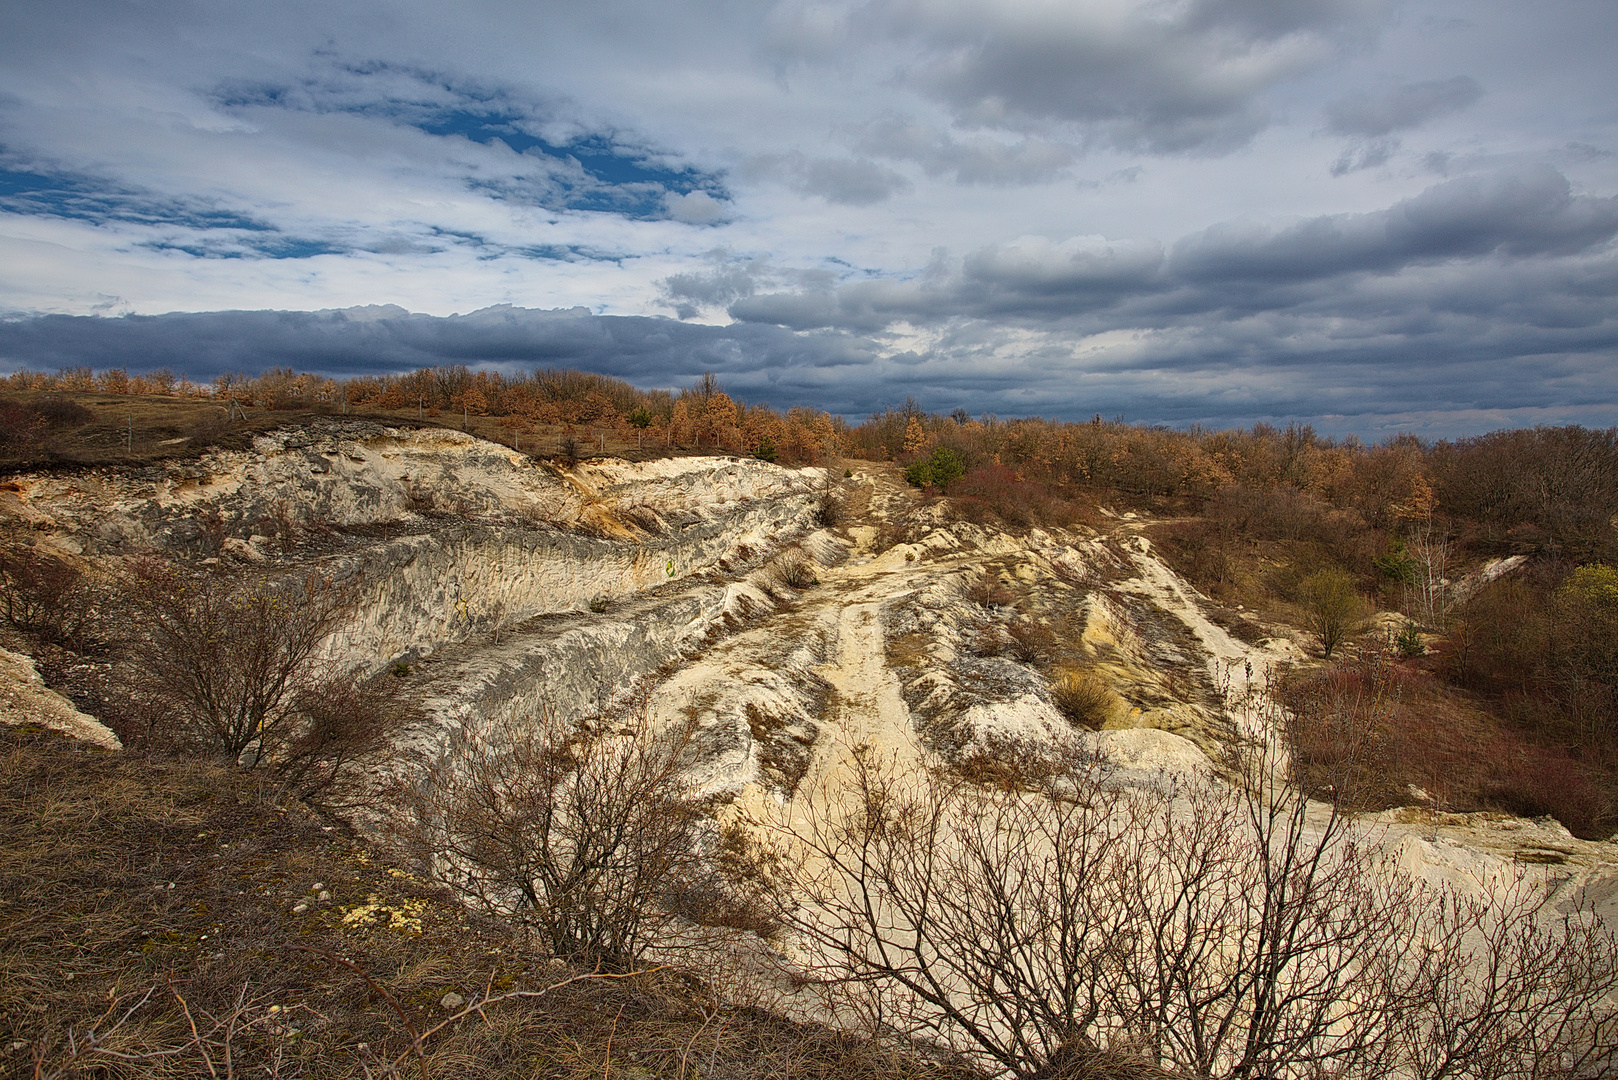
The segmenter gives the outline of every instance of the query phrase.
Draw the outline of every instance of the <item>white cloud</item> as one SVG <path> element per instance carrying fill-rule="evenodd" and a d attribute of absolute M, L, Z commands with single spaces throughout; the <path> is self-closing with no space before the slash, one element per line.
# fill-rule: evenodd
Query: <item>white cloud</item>
<path fill-rule="evenodd" d="M 669 193 L 663 197 L 670 216 L 676 220 L 690 224 L 711 225 L 723 220 L 728 212 L 725 203 L 714 198 L 706 192 L 700 190 L 687 193 Z"/>

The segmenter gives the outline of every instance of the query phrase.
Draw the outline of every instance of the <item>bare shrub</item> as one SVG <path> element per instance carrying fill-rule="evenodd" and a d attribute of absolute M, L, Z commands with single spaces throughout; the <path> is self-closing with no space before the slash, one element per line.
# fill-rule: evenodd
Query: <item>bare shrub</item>
<path fill-rule="evenodd" d="M 841 525 L 847 514 L 846 500 L 841 490 L 828 485 L 822 492 L 816 506 L 816 522 L 822 528 L 831 529 Z"/>
<path fill-rule="evenodd" d="M 61 559 L 43 555 L 20 545 L 0 546 L 0 610 L 13 627 L 36 635 L 43 640 L 80 652 L 104 645 L 105 623 L 104 598 L 78 566 Z"/>
<path fill-rule="evenodd" d="M 851 793 L 822 799 L 777 837 L 791 890 L 781 912 L 799 936 L 806 974 L 843 993 L 861 1013 L 910 1038 L 936 1041 L 991 1071 L 1024 1077 L 1065 1076 L 1076 1046 L 1133 1046 L 1149 1064 L 1198 1077 L 1530 1076 L 1555 1061 L 1562 1076 L 1594 1075 L 1618 1048 L 1618 1019 L 1602 1002 L 1618 988 L 1618 941 L 1590 919 L 1537 922 L 1547 893 L 1525 874 L 1504 881 L 1483 901 L 1421 883 L 1378 856 L 1346 815 L 1314 812 L 1269 758 L 1250 753 L 1229 762 L 1239 786 L 1199 780 L 1127 791 L 1109 783 L 1105 763 L 1075 751 L 1067 761 L 982 788 L 935 770 L 897 772 L 869 751 L 857 753 Z"/>
<path fill-rule="evenodd" d="M 287 765 L 306 778 L 319 771 L 307 762 L 315 747 L 336 750 L 343 732 L 355 739 L 357 747 L 343 750 L 344 757 L 375 740 L 382 692 L 363 690 L 323 661 L 318 650 L 352 610 L 354 592 L 311 573 L 236 582 L 219 575 L 192 573 L 165 563 L 150 561 L 138 565 L 125 583 L 124 595 L 132 629 L 124 646 L 130 660 L 129 678 L 168 720 L 160 736 L 254 763 Z M 343 700 L 357 707 L 351 716 L 333 705 Z"/>
<path fill-rule="evenodd" d="M 0 448 L 12 448 L 25 449 L 35 447 L 48 432 L 48 426 L 39 416 L 13 400 L 0 398 Z"/>
<path fill-rule="evenodd" d="M 420 710 L 406 698 L 406 684 L 388 674 L 363 681 L 341 674 L 308 683 L 298 694 L 294 704 L 297 722 L 272 728 L 264 743 L 264 755 L 279 781 L 296 797 L 329 806 L 348 805 L 370 792 L 363 784 L 363 769 L 384 761 L 400 728 L 420 718 Z"/>
<path fill-rule="evenodd" d="M 1010 651 L 1014 658 L 1024 663 L 1033 664 L 1048 658 L 1056 649 L 1057 642 L 1054 633 L 1041 623 L 1031 618 L 1017 618 L 1006 625 L 1006 633 Z"/>
<path fill-rule="evenodd" d="M 969 647 L 976 655 L 984 657 L 997 657 L 1005 652 L 1008 644 L 1006 632 L 999 623 L 989 622 L 978 629 L 972 636 Z"/>
<path fill-rule="evenodd" d="M 997 576 L 992 573 L 985 573 L 966 588 L 965 596 L 969 601 L 984 607 L 1010 607 L 1015 601 L 1014 595 L 1001 584 Z"/>
<path fill-rule="evenodd" d="M 709 862 L 700 852 L 702 811 L 682 776 L 694 752 L 695 720 L 662 732 L 653 728 L 643 707 L 624 726 L 584 730 L 547 715 L 505 723 L 469 737 L 404 795 L 408 811 L 399 831 L 403 842 L 427 871 L 487 911 L 507 915 L 529 929 L 555 956 L 618 969 L 630 967 L 653 944 L 666 951 L 692 942 L 694 920 L 672 910 L 702 894 Z"/>
<path fill-rule="evenodd" d="M 779 594 L 789 590 L 804 590 L 820 584 L 815 572 L 815 563 L 811 556 L 801 547 L 793 546 L 782 550 L 763 567 L 762 573 L 765 586 L 771 591 Z"/>
<path fill-rule="evenodd" d="M 1087 517 L 1087 509 L 1072 498 L 1073 492 L 1060 486 L 1025 480 L 1014 470 L 1003 465 L 991 464 L 972 470 L 951 487 L 951 507 L 957 516 L 980 524 L 995 520 L 1013 528 L 1025 528 L 1032 525 L 1069 526 Z"/>
<path fill-rule="evenodd" d="M 32 412 L 48 424 L 54 426 L 82 425 L 91 422 L 94 418 L 94 412 L 73 400 L 57 395 L 48 395 L 37 399 L 31 405 Z"/>
<path fill-rule="evenodd" d="M 1176 1080 L 1175 1075 L 1148 1061 L 1133 1047 L 1124 1044 L 1117 1048 L 1100 1048 L 1082 1037 L 1059 1048 L 1046 1063 L 1029 1075 L 1028 1080 Z"/>
<path fill-rule="evenodd" d="M 1067 669 L 1058 672 L 1050 685 L 1053 702 L 1061 713 L 1074 725 L 1092 730 L 1099 730 L 1112 715 L 1119 700 L 1104 678 L 1094 672 Z"/>
<path fill-rule="evenodd" d="M 1233 584 L 1237 573 L 1237 563 L 1232 550 L 1243 541 L 1240 534 L 1211 520 L 1192 520 L 1165 525 L 1158 533 L 1163 549 L 1170 557 L 1178 570 L 1200 587 L 1210 590 Z"/>

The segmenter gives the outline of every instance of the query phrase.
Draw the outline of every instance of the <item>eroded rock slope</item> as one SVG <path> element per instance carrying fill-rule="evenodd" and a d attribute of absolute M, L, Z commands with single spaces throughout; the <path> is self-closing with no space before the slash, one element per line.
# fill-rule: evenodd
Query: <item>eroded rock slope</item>
<path fill-rule="evenodd" d="M 1080 741 L 1112 760 L 1123 783 L 1156 784 L 1175 774 L 1207 772 L 1232 739 L 1262 737 L 1262 710 L 1231 706 L 1255 698 L 1269 669 L 1302 656 L 1282 627 L 1239 639 L 1209 617 L 1207 603 L 1162 562 L 1128 519 L 1107 530 L 1005 532 L 947 520 L 920 504 L 887 466 L 863 466 L 849 479 L 725 457 L 588 463 L 566 471 L 460 433 L 335 420 L 260 438 L 251 449 L 158 468 L 16 476 L 0 488 L 0 512 L 42 549 L 104 567 L 157 550 L 257 574 L 309 566 L 359 587 L 356 617 L 327 643 L 332 658 L 367 671 L 404 670 L 426 715 L 400 748 L 411 761 L 439 756 L 469 729 L 551 713 L 574 722 L 609 716 L 638 696 L 665 722 L 693 716 L 700 725 L 699 787 L 743 813 L 785 810 L 843 784 L 856 749 L 873 748 L 901 763 L 993 753 L 1008 741 Z M 1440 817 L 1416 809 L 1381 816 L 1377 833 L 1414 871 L 1484 888 L 1499 869 L 1532 864 L 1568 903 L 1582 898 L 1618 925 L 1618 847 L 1575 840 L 1557 825 L 1478 815 Z M 1080 723 L 1052 697 L 1052 680 L 1076 672 L 1106 689 Z M 842 520 L 821 511 L 829 498 L 850 507 Z"/>

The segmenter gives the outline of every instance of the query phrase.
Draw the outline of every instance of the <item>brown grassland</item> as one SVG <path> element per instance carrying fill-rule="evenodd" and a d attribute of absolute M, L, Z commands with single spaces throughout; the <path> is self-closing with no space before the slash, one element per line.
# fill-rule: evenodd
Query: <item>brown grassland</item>
<path fill-rule="evenodd" d="M 203 759 L 101 752 L 57 735 L 24 727 L 0 730 L 0 1072 L 18 1077 L 121 1076 L 689 1077 L 888 1077 L 968 1075 L 819 1028 L 793 1025 L 722 999 L 720 990 L 668 969 L 611 978 L 545 959 L 507 926 L 471 916 L 458 902 L 288 796 L 258 773 Z"/>

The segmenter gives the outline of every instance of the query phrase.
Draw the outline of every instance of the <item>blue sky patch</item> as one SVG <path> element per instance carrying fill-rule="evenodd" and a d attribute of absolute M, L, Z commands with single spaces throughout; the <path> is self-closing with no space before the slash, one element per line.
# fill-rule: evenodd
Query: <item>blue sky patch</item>
<path fill-rule="evenodd" d="M 182 240 L 169 239 L 146 241 L 138 245 L 151 250 L 178 251 L 200 258 L 246 258 L 299 259 L 326 254 L 343 254 L 353 249 L 318 239 L 288 235 L 266 222 L 203 200 L 178 198 L 126 186 L 94 176 L 19 162 L 13 153 L 6 165 L 0 165 L 0 213 L 81 221 L 94 225 L 121 223 L 186 230 L 198 235 Z"/>
<path fill-rule="evenodd" d="M 83 174 L 35 168 L 18 168 L 12 163 L 0 167 L 0 211 L 27 216 L 53 217 L 102 224 L 114 221 L 148 225 L 169 225 L 204 230 L 225 229 L 252 232 L 272 232 L 274 227 L 245 215 L 197 200 L 180 199 L 124 187 Z"/>
<path fill-rule="evenodd" d="M 543 180 L 524 175 L 496 178 L 466 177 L 467 186 L 495 198 L 562 210 L 614 213 L 645 221 L 667 217 L 664 197 L 702 191 L 719 200 L 730 199 L 722 173 L 666 162 L 660 154 L 612 132 L 596 132 L 556 143 L 532 131 L 552 119 L 555 110 L 536 102 L 518 100 L 506 92 L 458 85 L 433 73 L 382 64 L 340 66 L 337 82 L 310 79 L 296 86 L 240 85 L 221 88 L 214 98 L 225 109 L 265 108 L 358 115 L 416 129 L 433 137 L 461 138 L 486 147 L 496 144 L 550 166 Z"/>
<path fill-rule="evenodd" d="M 146 241 L 139 246 L 156 251 L 174 251 L 205 259 L 245 259 L 249 258 L 286 259 L 302 259 L 322 255 L 351 253 L 353 249 L 310 238 L 296 237 L 276 233 L 265 235 L 210 238 L 188 241 Z"/>

